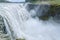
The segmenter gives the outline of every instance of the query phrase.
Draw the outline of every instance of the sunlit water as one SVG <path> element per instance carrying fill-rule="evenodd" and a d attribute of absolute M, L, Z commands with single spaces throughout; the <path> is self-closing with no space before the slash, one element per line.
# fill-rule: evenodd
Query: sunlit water
<path fill-rule="evenodd" d="M 54 22 L 53 18 L 48 19 L 50 20 L 44 21 L 39 19 L 38 17 L 32 18 L 33 14 L 34 13 L 30 14 L 32 11 L 30 12 L 28 12 L 24 6 L 19 4 L 9 4 L 3 5 L 5 4 L 0 4 L 0 15 L 4 18 L 6 18 L 9 24 L 11 29 L 13 32 L 13 36 L 16 38 L 22 38 L 23 37 L 27 40 L 60 40 L 60 25 L 58 23 Z M 32 15 L 32 16 L 31 17 L 31 15 Z M 7 26 L 7 25 L 6 24 L 6 26 Z"/>

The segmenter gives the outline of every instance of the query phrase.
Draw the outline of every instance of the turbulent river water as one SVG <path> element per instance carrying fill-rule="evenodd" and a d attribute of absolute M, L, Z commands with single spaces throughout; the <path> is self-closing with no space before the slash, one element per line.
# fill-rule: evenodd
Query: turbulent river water
<path fill-rule="evenodd" d="M 27 9 L 23 4 L 4 4 L 4 3 L 0 4 L 0 14 L 4 18 L 4 21 L 6 19 L 7 21 L 5 21 L 6 27 L 7 28 L 8 32 L 10 35 L 12 39 L 11 40 L 19 39 L 19 38 L 25 38 L 26 40 L 60 40 L 60 24 L 55 22 L 55 23 L 52 17 L 51 18 L 49 18 L 49 20 L 45 21 L 39 19 L 38 16 L 36 16 L 37 14 L 35 12 L 36 12 L 36 10 L 32 10 L 29 12 Z M 33 17 L 33 16 L 36 16 L 36 17 Z M 43 12 L 40 12 L 43 13 Z M 6 22 L 7 22 L 7 25 Z M 42 11 L 42 10 L 41 10 Z"/>

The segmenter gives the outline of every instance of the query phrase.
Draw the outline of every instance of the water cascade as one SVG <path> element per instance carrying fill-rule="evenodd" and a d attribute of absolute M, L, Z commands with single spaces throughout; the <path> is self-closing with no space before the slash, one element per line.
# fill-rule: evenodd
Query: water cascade
<path fill-rule="evenodd" d="M 28 12 L 25 10 L 25 8 L 23 8 L 22 4 L 20 5 L 19 4 L 13 5 L 12 4 L 9 5 L 9 4 L 0 4 L 0 14 L 4 18 L 6 26 L 8 26 L 6 23 L 6 20 L 7 20 L 8 23 L 9 25 L 10 26 L 9 29 L 7 28 L 8 30 L 10 29 L 11 30 L 11 32 L 9 31 L 9 33 L 10 35 L 13 35 L 13 38 L 20 38 L 22 36 L 22 34 L 25 34 L 21 31 L 20 27 L 23 27 L 23 25 L 22 25 L 25 20 L 27 20 L 29 18 L 30 15 L 28 14 Z M 23 12 L 23 11 L 25 11 Z M 27 17 L 25 18 L 25 17 Z M 7 19 L 5 20 L 5 19 Z M 19 36 L 19 35 L 21 35 Z M 25 12 L 26 12 L 26 13 Z M 13 40 L 13 39 L 12 40 Z"/>
<path fill-rule="evenodd" d="M 38 18 L 40 17 L 40 15 L 37 15 L 37 12 L 39 12 L 38 10 L 40 10 L 40 12 L 43 14 L 43 11 L 44 9 L 46 9 L 45 7 L 43 10 L 41 9 L 41 10 L 39 9 L 40 6 L 35 6 L 39 8 L 35 10 L 35 8 L 34 9 L 31 9 L 31 11 L 28 10 L 23 4 L 0 4 L 0 14 L 3 18 L 4 20 L 6 28 L 8 30 L 8 33 L 10 35 L 11 38 L 11 40 L 15 40 L 20 38 L 25 38 L 25 40 L 60 40 L 60 29 L 59 29 L 60 27 L 59 27 L 60 25 L 57 24 L 57 23 L 54 22 L 50 16 L 49 20 L 46 21 L 44 21 Z M 35 16 L 35 17 L 32 17 L 32 16 Z M 34 10 L 34 11 L 33 11 Z M 36 13 L 35 12 L 36 12 Z M 39 13 L 38 13 L 39 14 Z M 31 15 L 32 15 L 32 16 Z M 43 16 L 43 15 L 42 15 Z"/>

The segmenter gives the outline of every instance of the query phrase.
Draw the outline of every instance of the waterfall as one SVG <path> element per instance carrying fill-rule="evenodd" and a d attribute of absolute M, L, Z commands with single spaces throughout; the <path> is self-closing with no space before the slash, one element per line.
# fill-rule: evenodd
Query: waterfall
<path fill-rule="evenodd" d="M 30 16 L 26 10 L 27 9 L 23 8 L 23 6 L 18 4 L 14 5 L 10 4 L 11 5 L 7 4 L 0 4 L 0 14 L 3 18 L 7 19 L 8 24 L 9 22 L 10 27 L 9 27 L 12 31 L 13 32 L 13 36 L 16 38 L 19 38 L 23 35 L 21 34 L 25 34 L 21 31 L 20 27 L 23 27 L 23 22 L 27 20 L 28 20 L 29 16 Z M 11 34 L 9 30 L 10 36 Z M 23 13 L 23 11 L 24 11 L 24 12 Z M 25 14 L 25 12 L 26 12 L 26 13 Z M 5 23 L 6 23 L 6 22 L 5 21 Z M 7 26 L 7 25 L 6 24 L 6 26 Z M 8 28 L 7 29 L 8 31 Z"/>
<path fill-rule="evenodd" d="M 24 5 L 21 5 L 21 4 L 0 4 L 0 14 L 4 18 L 4 22 L 5 22 L 6 28 L 8 30 L 8 34 L 10 34 L 11 40 L 15 40 L 20 38 L 25 38 L 26 40 L 60 40 L 60 29 L 59 29 L 60 27 L 59 27 L 60 25 L 59 25 L 52 20 L 52 18 L 50 18 L 49 20 L 45 21 L 39 19 L 38 17 L 41 16 L 41 15 L 36 16 L 37 15 L 38 10 L 40 10 L 41 13 L 43 14 L 43 12 L 41 12 L 41 11 L 44 11 L 41 9 L 41 10 L 39 9 L 39 7 L 41 7 L 41 5 L 40 6 L 38 6 L 38 9 L 35 10 L 35 8 L 30 11 L 29 13 L 29 10 L 27 10 L 27 8 Z M 32 16 L 36 16 L 36 18 L 33 18 Z M 46 8 L 44 8 L 44 5 L 43 8 L 46 10 Z M 36 14 L 35 11 L 37 11 Z M 31 16 L 31 15 L 33 15 Z M 35 14 L 34 14 L 35 13 Z M 42 16 L 43 16 L 43 15 Z"/>

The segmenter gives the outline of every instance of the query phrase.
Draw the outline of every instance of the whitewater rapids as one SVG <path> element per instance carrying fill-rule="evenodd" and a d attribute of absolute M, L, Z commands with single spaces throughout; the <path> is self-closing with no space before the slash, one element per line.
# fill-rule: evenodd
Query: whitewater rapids
<path fill-rule="evenodd" d="M 11 30 L 12 30 L 15 37 L 16 38 L 22 38 L 23 37 L 27 40 L 60 40 L 60 25 L 56 23 L 52 20 L 52 19 L 51 17 L 48 21 L 44 21 L 37 19 L 39 18 L 33 18 L 31 17 L 32 13 L 30 16 L 30 14 L 23 5 L 19 4 L 0 4 L 0 15 L 4 18 L 6 18 L 10 26 Z"/>

